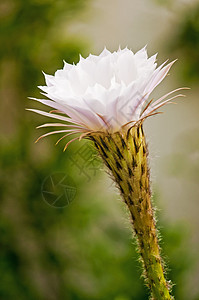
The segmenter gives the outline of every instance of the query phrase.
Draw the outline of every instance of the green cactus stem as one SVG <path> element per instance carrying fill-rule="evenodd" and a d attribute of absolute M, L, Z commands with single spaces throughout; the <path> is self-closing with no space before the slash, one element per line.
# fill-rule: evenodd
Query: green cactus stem
<path fill-rule="evenodd" d="M 129 129 L 114 133 L 102 132 L 96 133 L 90 137 L 94 142 L 97 149 L 104 162 L 108 168 L 121 193 L 123 199 L 129 209 L 133 227 L 137 240 L 139 252 L 144 270 L 143 272 L 145 280 L 151 292 L 152 299 L 157 300 L 170 300 L 174 298 L 170 295 L 170 291 L 169 285 L 165 278 L 162 260 L 160 254 L 160 249 L 158 243 L 157 233 L 153 210 L 151 202 L 151 198 L 149 174 L 149 170 L 147 160 L 147 147 L 143 130 L 142 123 L 139 123 Z"/>

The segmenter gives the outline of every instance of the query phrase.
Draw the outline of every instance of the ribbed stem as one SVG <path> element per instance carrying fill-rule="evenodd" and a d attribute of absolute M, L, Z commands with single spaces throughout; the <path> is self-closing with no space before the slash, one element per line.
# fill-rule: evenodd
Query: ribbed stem
<path fill-rule="evenodd" d="M 168 300 L 173 299 L 169 292 L 169 286 L 165 279 L 158 241 L 157 234 L 151 201 L 151 196 L 149 182 L 149 171 L 147 163 L 147 149 L 142 124 L 138 124 L 127 131 L 119 132 L 113 134 L 103 133 L 97 133 L 91 137 L 95 144 L 102 158 L 112 174 L 114 180 L 115 180 L 123 198 L 129 209 L 135 234 L 137 238 L 139 251 L 144 269 L 144 275 L 146 282 L 152 293 L 152 299 L 159 300 Z"/>

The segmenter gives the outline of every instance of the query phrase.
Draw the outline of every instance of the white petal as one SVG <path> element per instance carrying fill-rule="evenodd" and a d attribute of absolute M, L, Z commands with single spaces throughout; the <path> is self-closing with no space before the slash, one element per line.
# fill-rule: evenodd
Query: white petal
<path fill-rule="evenodd" d="M 120 79 L 122 81 L 127 85 L 135 80 L 137 75 L 137 71 L 134 59 L 134 54 L 130 51 L 126 52 L 125 52 L 118 58 L 117 65 L 117 72 L 118 76 Z"/>
<path fill-rule="evenodd" d="M 98 56 L 94 55 L 90 55 L 86 58 L 80 57 L 80 61 L 75 65 L 64 62 L 64 68 L 56 71 L 54 76 L 45 74 L 46 86 L 39 86 L 45 96 L 50 99 L 33 99 L 64 113 L 66 117 L 37 110 L 31 110 L 46 116 L 75 124 L 75 126 L 81 126 L 90 130 L 117 130 L 126 123 L 131 122 L 136 122 L 155 110 L 168 101 L 163 97 L 159 99 L 147 106 L 149 95 L 154 89 L 165 77 L 174 62 L 168 64 L 164 63 L 158 67 L 156 61 L 156 54 L 148 58 L 146 46 L 134 54 L 129 48 L 119 49 L 112 53 L 105 48 Z"/>

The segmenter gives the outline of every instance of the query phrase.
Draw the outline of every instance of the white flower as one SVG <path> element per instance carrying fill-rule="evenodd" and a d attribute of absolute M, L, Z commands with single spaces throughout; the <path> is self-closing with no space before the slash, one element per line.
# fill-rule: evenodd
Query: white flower
<path fill-rule="evenodd" d="M 44 137 L 51 134 L 58 133 L 62 133 L 66 134 L 62 138 L 71 134 L 82 133 L 81 137 L 95 131 L 104 131 L 115 132 L 126 126 L 132 126 L 136 123 L 155 113 L 159 107 L 169 102 L 174 98 L 183 95 L 178 95 L 166 100 L 167 96 L 180 89 L 175 90 L 167 94 L 154 102 L 148 100 L 151 93 L 154 89 L 166 76 L 174 61 L 166 65 L 166 62 L 157 68 L 156 59 L 156 55 L 148 58 L 145 47 L 135 54 L 130 50 L 126 48 L 112 53 L 105 48 L 99 56 L 90 55 L 85 59 L 80 56 L 80 61 L 75 66 L 64 62 L 64 66 L 62 70 L 57 70 L 54 76 L 44 74 L 46 82 L 46 86 L 40 86 L 42 94 L 52 100 L 30 98 L 40 102 L 54 109 L 50 113 L 34 109 L 29 109 L 40 114 L 66 122 L 67 123 L 52 123 L 42 125 L 38 127 L 59 126 L 63 126 L 68 129 L 50 132 L 40 137 Z"/>

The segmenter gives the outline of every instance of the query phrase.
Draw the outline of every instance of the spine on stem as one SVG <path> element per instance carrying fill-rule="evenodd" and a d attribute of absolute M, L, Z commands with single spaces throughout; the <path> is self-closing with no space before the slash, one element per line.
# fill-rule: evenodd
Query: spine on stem
<path fill-rule="evenodd" d="M 151 202 L 151 197 L 149 175 L 149 170 L 147 162 L 147 147 L 143 130 L 141 123 L 127 130 L 125 130 L 111 134 L 109 133 L 96 133 L 91 137 L 99 153 L 112 175 L 121 193 L 123 199 L 128 207 L 132 221 L 133 228 L 137 239 L 138 247 L 144 271 L 143 274 L 146 282 L 152 294 L 152 299 L 157 300 L 170 300 L 174 298 L 170 295 L 169 285 L 165 278 L 158 242 L 157 233 L 153 210 Z"/>

